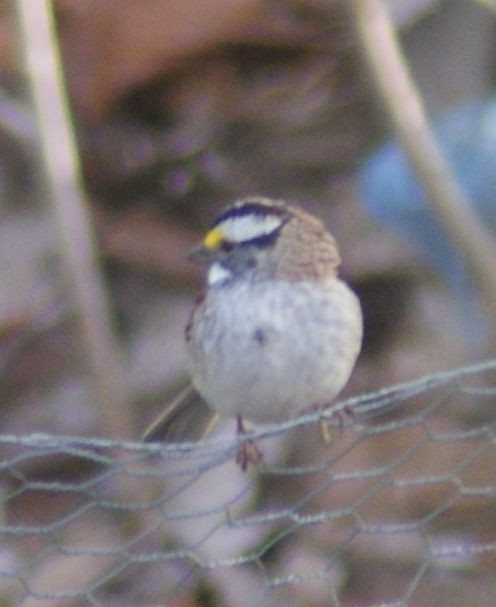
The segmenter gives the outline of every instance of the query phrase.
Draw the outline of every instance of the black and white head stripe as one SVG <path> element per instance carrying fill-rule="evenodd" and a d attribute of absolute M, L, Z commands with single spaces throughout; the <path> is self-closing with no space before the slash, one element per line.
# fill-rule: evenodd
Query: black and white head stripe
<path fill-rule="evenodd" d="M 288 210 L 283 205 L 270 204 L 263 199 L 251 198 L 235 204 L 224 211 L 215 221 L 213 230 L 221 231 L 224 240 L 233 244 L 253 243 L 258 242 L 262 245 L 273 240 L 283 225 L 289 218 Z"/>

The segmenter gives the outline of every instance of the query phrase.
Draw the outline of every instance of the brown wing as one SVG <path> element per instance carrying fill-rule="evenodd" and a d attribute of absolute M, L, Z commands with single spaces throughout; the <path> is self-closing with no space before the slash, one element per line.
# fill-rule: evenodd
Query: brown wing
<path fill-rule="evenodd" d="M 194 442 L 202 439 L 213 427 L 218 419 L 219 415 L 207 406 L 205 402 L 190 383 L 171 402 L 167 404 L 164 410 L 152 424 L 145 430 L 142 439 L 147 442 Z"/>
<path fill-rule="evenodd" d="M 187 343 L 191 340 L 191 335 L 193 324 L 193 317 L 197 310 L 203 303 L 205 299 L 206 295 L 205 290 L 196 297 L 193 308 L 191 310 L 185 329 L 185 339 Z"/>

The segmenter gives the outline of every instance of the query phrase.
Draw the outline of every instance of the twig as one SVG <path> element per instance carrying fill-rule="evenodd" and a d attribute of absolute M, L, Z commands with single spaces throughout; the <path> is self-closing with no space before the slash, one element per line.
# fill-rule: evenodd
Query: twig
<path fill-rule="evenodd" d="M 116 343 L 111 330 L 110 312 L 106 293 L 98 263 L 94 237 L 81 184 L 81 172 L 64 84 L 57 40 L 52 4 L 50 0 L 18 0 L 17 7 L 23 39 L 23 44 L 37 119 L 44 167 L 52 212 L 59 226 L 62 257 L 66 266 L 66 273 L 76 308 L 80 318 L 83 351 L 90 369 L 102 417 L 103 431 L 109 436 L 120 438 L 132 437 L 132 421 L 131 410 L 124 387 L 123 377 L 117 355 Z"/>
<path fill-rule="evenodd" d="M 467 268 L 486 305 L 492 327 L 492 339 L 496 334 L 496 243 L 474 214 L 466 197 L 457 184 L 449 169 L 429 128 L 422 101 L 405 64 L 390 17 L 381 0 L 349 0 L 346 4 L 349 8 L 367 62 L 382 103 L 387 111 L 397 138 L 400 142 L 430 200 L 433 213 L 464 257 Z"/>

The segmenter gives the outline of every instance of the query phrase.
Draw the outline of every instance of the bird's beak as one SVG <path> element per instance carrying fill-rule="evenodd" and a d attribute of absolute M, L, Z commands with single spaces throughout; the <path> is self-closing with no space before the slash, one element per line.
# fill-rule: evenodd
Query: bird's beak
<path fill-rule="evenodd" d="M 190 251 L 187 256 L 188 259 L 195 262 L 204 264 L 208 264 L 213 261 L 216 257 L 216 253 L 214 250 L 210 249 L 203 244 L 205 243 L 200 243 Z"/>

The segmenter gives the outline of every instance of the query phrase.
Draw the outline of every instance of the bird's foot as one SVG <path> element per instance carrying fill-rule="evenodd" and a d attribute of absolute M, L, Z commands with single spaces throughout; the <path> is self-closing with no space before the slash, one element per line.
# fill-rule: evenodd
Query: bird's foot
<path fill-rule="evenodd" d="M 250 464 L 257 465 L 263 458 L 263 453 L 257 445 L 255 441 L 251 439 L 244 439 L 239 445 L 236 452 L 236 462 L 240 467 L 243 472 L 245 472 Z M 246 433 L 241 416 L 237 416 L 237 434 L 242 435 Z"/>
<path fill-rule="evenodd" d="M 347 416 L 351 418 L 354 422 L 356 419 L 355 410 L 349 405 L 346 405 L 340 410 L 333 413 L 331 417 L 337 419 L 338 422 L 339 434 L 341 437 L 344 430 L 344 417 Z M 328 424 L 327 419 L 324 418 L 319 421 L 319 426 L 321 437 L 324 443 L 328 445 L 332 442 L 332 437 L 330 429 Z"/>

